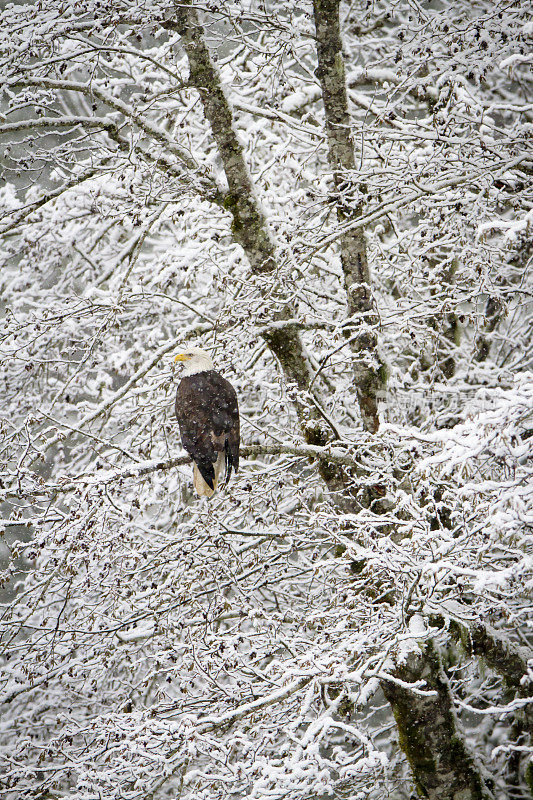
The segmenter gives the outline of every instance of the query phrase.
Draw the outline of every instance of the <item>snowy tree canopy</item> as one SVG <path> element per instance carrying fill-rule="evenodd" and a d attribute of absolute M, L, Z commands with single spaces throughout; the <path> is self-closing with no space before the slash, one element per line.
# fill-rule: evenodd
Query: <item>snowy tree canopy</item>
<path fill-rule="evenodd" d="M 531 650 L 533 369 L 531 296 L 533 207 L 530 13 L 524 2 L 376 0 L 293 2 L 246 0 L 200 2 L 40 0 L 5 5 L 0 25 L 2 174 L 0 205 L 2 529 L 1 769 L 4 797 L 91 800 L 206 800 L 342 798 L 359 800 L 528 798 L 533 793 L 533 655 Z M 172 358 L 185 345 L 205 348 L 239 395 L 242 440 L 240 473 L 208 503 L 192 493 L 190 462 L 181 447 L 172 405 L 179 375 Z"/>

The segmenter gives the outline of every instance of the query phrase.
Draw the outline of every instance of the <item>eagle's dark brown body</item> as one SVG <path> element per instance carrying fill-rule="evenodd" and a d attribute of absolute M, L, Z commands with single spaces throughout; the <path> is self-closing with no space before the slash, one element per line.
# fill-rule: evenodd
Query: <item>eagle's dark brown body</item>
<path fill-rule="evenodd" d="M 218 472 L 225 461 L 226 481 L 228 481 L 232 470 L 238 471 L 240 433 L 238 403 L 235 391 L 230 383 L 214 370 L 207 370 L 184 376 L 178 386 L 175 407 L 183 445 L 195 463 L 204 481 L 212 492 L 216 487 Z"/>

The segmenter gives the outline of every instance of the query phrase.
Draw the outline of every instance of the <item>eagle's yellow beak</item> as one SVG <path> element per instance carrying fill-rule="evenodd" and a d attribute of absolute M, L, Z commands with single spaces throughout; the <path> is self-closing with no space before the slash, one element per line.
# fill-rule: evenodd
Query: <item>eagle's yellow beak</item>
<path fill-rule="evenodd" d="M 188 360 L 191 357 L 184 354 L 178 354 L 177 356 L 176 354 L 174 361 L 177 362 L 184 362 Z"/>

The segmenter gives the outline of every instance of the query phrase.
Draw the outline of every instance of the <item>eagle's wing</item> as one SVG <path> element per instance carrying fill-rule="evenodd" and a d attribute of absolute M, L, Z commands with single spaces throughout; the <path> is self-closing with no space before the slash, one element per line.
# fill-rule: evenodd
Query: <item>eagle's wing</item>
<path fill-rule="evenodd" d="M 239 462 L 240 425 L 237 396 L 233 387 L 227 380 L 215 372 L 216 378 L 214 382 L 219 400 L 214 414 L 213 427 L 216 440 L 216 449 L 225 452 L 226 472 L 226 485 L 229 480 L 232 469 L 238 472 Z"/>

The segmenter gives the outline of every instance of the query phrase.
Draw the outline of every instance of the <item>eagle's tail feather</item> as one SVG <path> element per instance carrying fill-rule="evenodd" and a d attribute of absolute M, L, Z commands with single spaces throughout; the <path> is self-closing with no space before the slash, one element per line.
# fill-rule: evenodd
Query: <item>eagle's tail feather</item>
<path fill-rule="evenodd" d="M 232 468 L 233 467 L 231 455 L 228 438 L 226 436 L 225 443 L 225 448 L 224 452 L 225 460 L 225 485 L 227 485 L 231 476 Z"/>
<path fill-rule="evenodd" d="M 194 487 L 198 495 L 201 496 L 212 497 L 216 490 L 220 474 L 225 465 L 225 452 L 220 452 L 214 465 L 214 471 L 215 475 L 213 483 L 213 488 L 211 488 L 202 476 L 196 463 L 193 464 L 193 481 Z"/>

